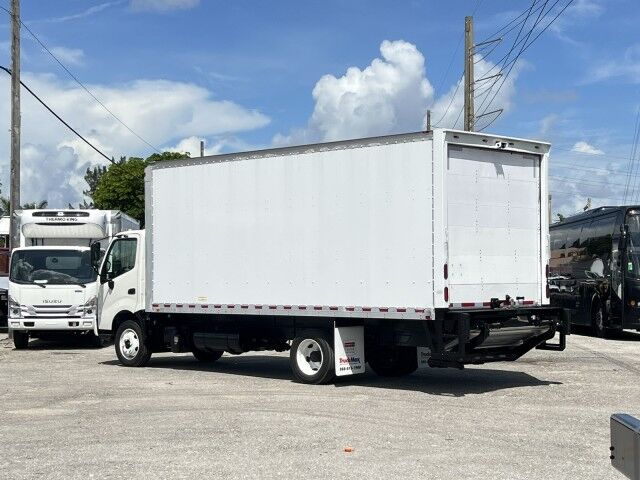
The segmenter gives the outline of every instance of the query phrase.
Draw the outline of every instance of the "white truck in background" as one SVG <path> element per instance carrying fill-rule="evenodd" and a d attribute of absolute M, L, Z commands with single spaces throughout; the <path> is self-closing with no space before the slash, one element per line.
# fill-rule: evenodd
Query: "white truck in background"
<path fill-rule="evenodd" d="M 156 163 L 146 169 L 146 230 L 116 234 L 99 268 L 100 284 L 98 299 L 100 333 L 113 335 L 118 359 L 126 366 L 145 366 L 154 351 L 192 352 L 199 361 L 217 361 L 225 351 L 232 354 L 258 350 L 290 351 L 290 362 L 295 378 L 303 383 L 328 383 L 336 376 L 364 373 L 366 362 L 378 375 L 408 375 L 420 366 L 461 368 L 466 364 L 514 360 L 533 348 L 563 350 L 568 331 L 563 309 L 549 307 L 546 275 L 548 259 L 547 169 L 549 145 L 542 142 L 448 130 L 415 133 Z M 98 244 L 91 248 L 94 262 L 100 257 Z M 558 333 L 559 343 L 548 343 Z"/>
<path fill-rule="evenodd" d="M 96 303 L 98 288 L 96 273 L 92 266 L 90 245 L 95 241 L 112 236 L 119 232 L 140 228 L 137 221 L 119 211 L 103 210 L 47 210 L 18 210 L 14 216 L 14 245 L 19 246 L 12 251 L 9 276 L 8 319 L 8 329 L 12 333 L 14 344 L 17 349 L 27 348 L 30 336 L 37 336 L 46 332 L 59 331 L 94 334 L 99 342 L 96 318 Z"/>

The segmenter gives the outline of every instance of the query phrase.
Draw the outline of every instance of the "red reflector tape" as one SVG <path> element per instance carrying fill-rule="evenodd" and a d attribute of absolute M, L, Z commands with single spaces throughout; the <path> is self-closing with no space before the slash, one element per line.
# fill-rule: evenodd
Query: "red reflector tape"
<path fill-rule="evenodd" d="M 248 305 L 241 305 L 241 308 L 244 309 L 248 309 Z"/>
<path fill-rule="evenodd" d="M 402 313 L 406 312 L 406 308 L 396 308 L 396 311 Z"/>
<path fill-rule="evenodd" d="M 381 312 L 387 312 L 390 310 L 386 307 L 380 307 L 379 310 Z"/>
<path fill-rule="evenodd" d="M 231 309 L 235 308 L 235 305 L 228 304 L 227 307 L 227 308 Z"/>
<path fill-rule="evenodd" d="M 171 306 L 171 304 L 169 303 L 165 303 L 164 306 L 164 308 L 170 308 Z"/>
<path fill-rule="evenodd" d="M 302 310 L 306 310 L 307 308 L 307 306 L 298 306 L 298 309 Z"/>
<path fill-rule="evenodd" d="M 184 306 L 181 304 L 177 304 L 176 306 L 177 308 L 181 308 Z"/>
<path fill-rule="evenodd" d="M 197 306 L 195 304 L 191 304 L 190 303 L 189 308 L 194 308 Z"/>
<path fill-rule="evenodd" d="M 208 308 L 208 305 L 201 305 L 201 308 L 206 308 L 204 309 Z"/>
<path fill-rule="evenodd" d="M 421 309 L 417 308 L 415 310 L 416 313 L 424 313 L 425 311 L 425 309 Z"/>
<path fill-rule="evenodd" d="M 270 304 L 269 309 L 273 309 L 272 310 L 277 308 L 277 306 L 275 305 L 271 305 Z"/>
<path fill-rule="evenodd" d="M 362 307 L 362 310 L 366 312 L 370 312 L 372 310 L 371 307 Z"/>
<path fill-rule="evenodd" d="M 464 307 L 474 307 L 475 305 L 475 303 L 471 302 L 465 302 L 461 303 L 461 306 Z"/>
<path fill-rule="evenodd" d="M 156 308 L 159 307 L 159 304 L 152 304 L 152 307 Z"/>
<path fill-rule="evenodd" d="M 214 308 L 222 308 L 222 305 L 220 304 L 216 304 L 215 303 Z"/>
<path fill-rule="evenodd" d="M 526 305 L 533 305 L 534 303 L 534 301 L 532 300 L 527 300 L 523 301 L 523 304 Z"/>
<path fill-rule="evenodd" d="M 349 311 L 355 311 L 355 307 L 346 307 L 346 310 Z"/>
<path fill-rule="evenodd" d="M 332 306 L 328 308 L 333 311 L 339 310 L 338 309 L 338 307 L 336 306 Z"/>
<path fill-rule="evenodd" d="M 262 305 L 255 305 L 254 308 L 257 309 L 261 309 L 263 308 Z"/>
<path fill-rule="evenodd" d="M 448 287 L 445 287 L 444 290 L 444 301 L 447 302 L 449 301 L 449 291 Z"/>
<path fill-rule="evenodd" d="M 291 310 L 292 306 L 291 308 L 291 305 L 286 305 L 282 307 L 286 310 Z"/>
<path fill-rule="evenodd" d="M 314 306 L 314 310 L 322 310 L 322 306 Z"/>

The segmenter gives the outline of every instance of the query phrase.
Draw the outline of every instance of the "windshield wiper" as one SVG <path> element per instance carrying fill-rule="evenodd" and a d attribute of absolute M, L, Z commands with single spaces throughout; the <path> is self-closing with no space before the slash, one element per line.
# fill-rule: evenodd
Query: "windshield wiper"
<path fill-rule="evenodd" d="M 46 284 L 42 283 L 38 283 L 34 281 L 35 282 L 31 282 L 31 284 L 39 286 L 43 288 L 46 288 Z"/>

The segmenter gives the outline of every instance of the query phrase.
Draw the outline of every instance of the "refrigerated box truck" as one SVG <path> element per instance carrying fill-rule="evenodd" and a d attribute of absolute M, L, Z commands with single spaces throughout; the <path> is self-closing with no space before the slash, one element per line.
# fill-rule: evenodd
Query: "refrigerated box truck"
<path fill-rule="evenodd" d="M 111 210 L 65 210 L 37 209 L 33 210 L 16 210 L 13 217 L 14 248 L 11 255 L 8 289 L 8 327 L 17 350 L 27 348 L 30 337 L 39 337 L 53 331 L 93 336 L 96 343 L 100 345 L 96 315 L 98 285 L 96 271 L 92 268 L 90 247 L 93 241 L 127 230 L 139 228 L 139 222 L 119 211 Z"/>
<path fill-rule="evenodd" d="M 104 334 L 114 334 L 117 357 L 126 366 L 144 366 L 154 351 L 192 352 L 199 361 L 215 361 L 225 352 L 233 354 L 258 350 L 289 351 L 293 374 L 304 383 L 326 383 L 338 376 L 365 372 L 365 364 L 381 375 L 405 375 L 422 366 L 462 368 L 466 364 L 514 360 L 533 348 L 564 349 L 566 330 L 562 309 L 549 307 L 546 277 L 548 258 L 547 170 L 549 143 L 450 130 L 434 131 L 161 162 L 146 169 L 146 231 L 120 233 L 112 242 L 100 268 L 99 327 Z"/>

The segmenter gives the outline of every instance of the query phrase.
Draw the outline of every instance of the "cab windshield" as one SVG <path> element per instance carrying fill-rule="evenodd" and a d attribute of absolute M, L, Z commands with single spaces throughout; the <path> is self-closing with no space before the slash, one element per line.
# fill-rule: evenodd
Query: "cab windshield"
<path fill-rule="evenodd" d="M 628 227 L 627 254 L 627 260 L 626 271 L 628 276 L 640 278 L 640 214 L 634 214 L 632 213 L 627 215 L 626 220 Z"/>
<path fill-rule="evenodd" d="M 42 284 L 47 285 L 78 284 L 82 285 L 96 281 L 96 273 L 91 264 L 91 254 L 89 250 L 84 251 L 76 250 L 52 250 L 39 249 L 35 250 L 18 250 L 13 253 L 11 262 L 10 281 L 23 284 Z"/>

